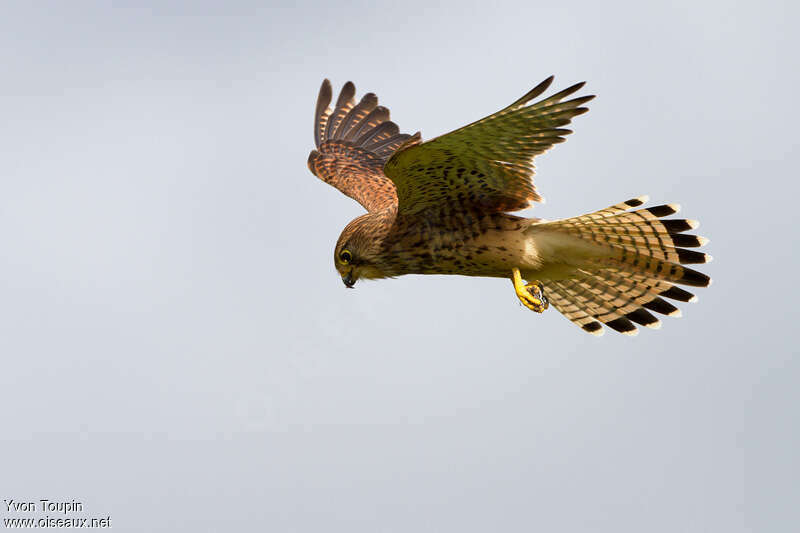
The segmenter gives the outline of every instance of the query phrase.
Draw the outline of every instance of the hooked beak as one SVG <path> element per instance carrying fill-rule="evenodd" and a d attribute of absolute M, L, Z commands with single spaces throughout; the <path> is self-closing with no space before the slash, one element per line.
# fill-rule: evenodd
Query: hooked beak
<path fill-rule="evenodd" d="M 356 281 L 352 276 L 352 271 L 342 278 L 344 285 L 348 288 L 354 288 Z"/>

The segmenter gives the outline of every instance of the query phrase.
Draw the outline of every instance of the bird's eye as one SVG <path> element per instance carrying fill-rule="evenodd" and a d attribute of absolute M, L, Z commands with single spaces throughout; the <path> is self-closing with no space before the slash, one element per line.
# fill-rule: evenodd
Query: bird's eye
<path fill-rule="evenodd" d="M 348 250 L 342 250 L 340 253 L 340 259 L 343 264 L 349 264 L 352 260 L 352 255 L 350 251 Z"/>

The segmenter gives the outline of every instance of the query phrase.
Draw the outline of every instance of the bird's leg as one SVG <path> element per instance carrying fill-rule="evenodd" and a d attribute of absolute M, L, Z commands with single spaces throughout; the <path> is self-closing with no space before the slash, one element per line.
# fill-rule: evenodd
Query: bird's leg
<path fill-rule="evenodd" d="M 543 286 L 541 282 L 535 281 L 525 284 L 521 277 L 520 272 L 518 268 L 512 268 L 512 281 L 517 295 L 520 301 L 528 308 L 540 314 L 549 307 L 549 303 L 543 292 Z"/>

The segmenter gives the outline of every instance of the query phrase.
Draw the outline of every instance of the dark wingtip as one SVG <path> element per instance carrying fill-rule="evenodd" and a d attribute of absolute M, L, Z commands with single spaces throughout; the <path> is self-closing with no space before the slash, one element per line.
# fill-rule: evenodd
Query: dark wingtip
<path fill-rule="evenodd" d="M 510 106 L 512 108 L 516 106 L 521 106 L 538 96 L 548 89 L 554 80 L 554 76 L 552 75 L 547 78 L 538 84 L 516 101 Z"/>
<path fill-rule="evenodd" d="M 316 104 L 314 120 L 314 134 L 315 144 L 318 148 L 323 140 L 322 136 L 323 132 L 321 132 L 322 118 L 332 99 L 332 89 L 330 81 L 325 77 L 321 85 Z"/>
<path fill-rule="evenodd" d="M 355 86 L 352 81 L 347 81 L 343 86 L 340 92 L 339 96 L 337 100 L 336 107 L 340 107 L 344 106 L 354 98 L 356 90 Z"/>
<path fill-rule="evenodd" d="M 344 85 L 341 92 L 344 93 L 348 93 L 353 94 L 357 91 L 356 90 L 354 83 L 351 81 L 347 81 Z"/>
<path fill-rule="evenodd" d="M 530 95 L 530 98 L 537 96 L 547 90 L 554 81 L 554 75 L 551 75 L 539 83 L 527 93 L 526 97 Z"/>
<path fill-rule="evenodd" d="M 329 79 L 325 78 L 321 84 L 318 99 L 319 102 L 327 101 L 326 107 L 328 103 L 329 104 L 332 98 L 332 85 Z"/>
<path fill-rule="evenodd" d="M 584 81 L 572 85 L 560 91 L 554 95 L 549 98 L 554 98 L 560 100 L 568 96 L 573 94 L 581 89 L 585 86 L 586 82 Z M 592 95 L 588 96 L 580 97 L 583 101 L 587 101 L 591 100 L 595 96 Z"/>
<path fill-rule="evenodd" d="M 585 86 L 587 82 L 586 81 L 583 81 L 579 82 L 570 87 L 569 89 L 574 89 L 575 91 L 579 90 Z"/>

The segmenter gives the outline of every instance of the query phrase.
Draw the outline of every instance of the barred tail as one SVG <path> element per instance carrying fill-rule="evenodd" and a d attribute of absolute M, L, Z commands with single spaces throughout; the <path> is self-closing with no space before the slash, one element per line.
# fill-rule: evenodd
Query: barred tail
<path fill-rule="evenodd" d="M 586 331 L 598 335 L 603 333 L 602 324 L 624 334 L 634 335 L 638 332 L 636 324 L 652 328 L 660 328 L 661 322 L 649 311 L 670 316 L 680 316 L 680 310 L 666 299 L 686 302 L 696 300 L 693 295 L 674 284 L 702 287 L 710 285 L 711 279 L 706 275 L 682 265 L 707 263 L 712 259 L 709 255 L 686 248 L 700 247 L 708 242 L 706 238 L 682 233 L 698 226 L 697 221 L 682 219 L 663 219 L 678 212 L 679 206 L 670 204 L 634 210 L 646 201 L 647 197 L 640 197 L 585 215 L 541 224 L 539 231 L 578 238 L 584 245 L 592 242 L 589 253 L 583 253 L 569 278 L 545 281 L 546 294 L 554 307 Z"/>

